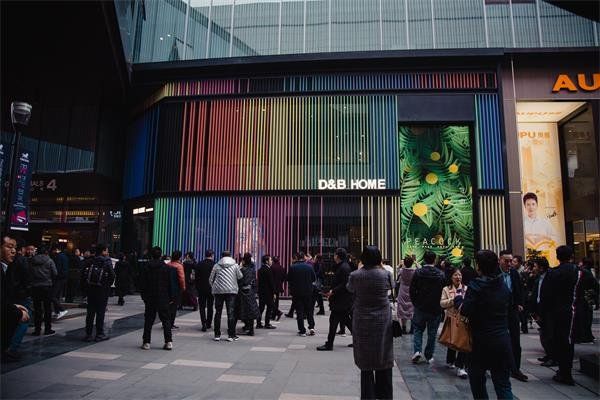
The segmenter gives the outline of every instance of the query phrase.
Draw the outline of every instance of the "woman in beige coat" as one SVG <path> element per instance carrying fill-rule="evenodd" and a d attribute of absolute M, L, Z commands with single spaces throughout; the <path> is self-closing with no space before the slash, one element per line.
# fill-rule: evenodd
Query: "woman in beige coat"
<path fill-rule="evenodd" d="M 440 303 L 440 306 L 445 310 L 446 318 L 448 318 L 450 313 L 457 313 L 457 311 L 454 307 L 454 296 L 459 295 L 464 296 L 467 288 L 462 283 L 462 276 L 460 270 L 453 267 L 447 267 L 446 271 L 451 278 L 450 285 L 443 287 Z M 465 362 L 466 354 L 448 348 L 446 360 L 448 368 L 457 369 L 457 376 L 463 379 L 467 379 L 468 375 L 465 369 Z"/>

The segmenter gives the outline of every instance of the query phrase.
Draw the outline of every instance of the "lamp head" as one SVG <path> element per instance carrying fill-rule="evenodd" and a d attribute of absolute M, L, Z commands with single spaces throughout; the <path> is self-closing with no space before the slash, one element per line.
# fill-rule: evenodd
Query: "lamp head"
<path fill-rule="evenodd" d="M 11 119 L 13 124 L 17 124 L 23 126 L 27 126 L 29 122 L 31 114 L 32 106 L 28 103 L 17 101 L 11 102 Z"/>

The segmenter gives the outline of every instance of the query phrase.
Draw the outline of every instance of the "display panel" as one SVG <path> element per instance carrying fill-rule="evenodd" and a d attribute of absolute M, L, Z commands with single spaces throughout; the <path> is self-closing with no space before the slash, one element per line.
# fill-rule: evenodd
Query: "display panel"
<path fill-rule="evenodd" d="M 399 163 L 402 250 L 403 255 L 414 255 L 421 261 L 425 251 L 430 250 L 441 256 L 446 256 L 452 264 L 459 264 L 465 256 L 472 257 L 474 249 L 473 210 L 472 201 L 470 132 L 468 126 L 414 126 L 400 125 L 399 131 L 400 165 Z"/>

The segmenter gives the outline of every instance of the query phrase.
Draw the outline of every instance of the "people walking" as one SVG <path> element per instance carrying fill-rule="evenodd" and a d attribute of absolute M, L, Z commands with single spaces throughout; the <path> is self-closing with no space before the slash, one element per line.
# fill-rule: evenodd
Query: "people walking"
<path fill-rule="evenodd" d="M 414 353 L 412 357 L 412 362 L 417 363 L 421 362 L 423 357 L 422 348 L 422 343 L 424 331 L 427 330 L 427 341 L 424 354 L 426 363 L 432 363 L 436 340 L 437 330 L 440 322 L 441 310 L 440 303 L 441 293 L 445 283 L 444 273 L 439 269 L 434 266 L 436 255 L 430 251 L 426 251 L 424 255 L 424 265 L 414 273 L 409 290 L 411 301 L 414 308 L 414 312 L 412 321 L 413 331 L 413 341 Z"/>
<path fill-rule="evenodd" d="M 254 321 L 257 321 L 256 328 L 264 328 L 260 322 L 260 316 L 259 307 L 257 303 L 257 293 L 256 270 L 251 253 L 245 253 L 241 262 L 240 269 L 243 277 L 238 281 L 239 291 L 236 300 L 236 318 L 244 322 L 244 330 L 247 335 L 254 336 Z M 237 335 L 234 334 L 232 339 L 237 340 Z"/>
<path fill-rule="evenodd" d="M 276 291 L 273 274 L 271 269 L 272 259 L 268 254 L 262 255 L 262 265 L 258 272 L 258 284 L 259 306 L 259 317 L 257 327 L 259 327 L 263 312 L 266 307 L 265 320 L 264 328 L 269 329 L 276 329 L 270 322 L 273 314 L 274 302 Z"/>
<path fill-rule="evenodd" d="M 109 339 L 104 330 L 104 320 L 108 299 L 112 285 L 115 279 L 115 273 L 113 269 L 112 262 L 108 255 L 108 247 L 99 243 L 96 247 L 96 256 L 91 261 L 87 263 L 82 271 L 81 280 L 81 285 L 82 291 L 87 297 L 87 309 L 84 341 L 101 341 Z M 94 321 L 95 319 L 96 335 L 92 337 Z"/>
<path fill-rule="evenodd" d="M 214 266 L 209 277 L 209 281 L 215 301 L 214 330 L 214 341 L 221 341 L 221 318 L 223 306 L 225 303 L 227 311 L 227 321 L 228 319 L 227 330 L 228 336 L 227 341 L 233 341 L 238 339 L 235 330 L 236 321 L 235 310 L 235 301 L 238 291 L 238 280 L 242 279 L 243 275 L 238 264 L 231 256 L 230 251 L 224 251 L 221 255 L 221 259 Z"/>
<path fill-rule="evenodd" d="M 308 322 L 308 335 L 313 336 L 315 333 L 315 323 L 313 315 L 314 311 L 313 294 L 313 283 L 316 279 L 313 267 L 304 261 L 304 253 L 298 252 L 293 255 L 293 262 L 289 269 L 288 276 L 289 289 L 292 296 L 292 302 L 296 307 L 298 334 L 300 336 L 306 336 L 307 332 L 304 323 L 305 316 Z"/>
<path fill-rule="evenodd" d="M 314 300 L 319 308 L 317 315 L 325 315 L 325 311 L 323 297 L 323 289 L 324 273 L 323 269 L 322 256 L 319 254 L 315 256 L 314 261 L 313 267 L 316 276 L 316 280 L 314 284 Z"/>
<path fill-rule="evenodd" d="M 342 248 L 337 248 L 334 254 L 334 260 L 335 264 L 334 268 L 335 274 L 332 284 L 331 290 L 325 294 L 329 301 L 331 313 L 329 319 L 329 330 L 327 342 L 323 345 L 316 348 L 320 351 L 329 351 L 333 350 L 333 345 L 338 325 L 347 327 L 352 333 L 351 310 L 352 310 L 353 298 L 352 294 L 348 291 L 347 286 L 349 276 L 352 271 L 347 261 L 347 254 L 346 250 Z"/>
<path fill-rule="evenodd" d="M 161 260 L 162 250 L 160 247 L 153 247 L 150 252 L 151 260 L 142 268 L 140 279 L 140 285 L 141 297 L 145 304 L 143 342 L 141 349 L 146 350 L 150 350 L 152 328 L 157 314 L 162 324 L 164 339 L 164 344 L 163 348 L 166 350 L 172 350 L 173 346 L 172 340 L 171 319 L 169 310 L 169 306 L 175 302 L 176 289 L 173 284 L 172 276 L 176 274 L 175 270 L 169 267 Z"/>
<path fill-rule="evenodd" d="M 528 382 L 528 377 L 520 370 L 521 366 L 520 323 L 520 313 L 524 310 L 523 303 L 522 286 L 518 271 L 512 267 L 512 253 L 508 250 L 502 250 L 500 253 L 500 267 L 502 272 L 502 276 L 505 284 L 511 293 L 511 301 L 508 313 L 508 318 L 509 330 L 511 341 L 511 346 L 513 354 L 513 367 L 511 373 L 511 377 L 523 382 Z"/>
<path fill-rule="evenodd" d="M 488 394 L 486 388 L 486 370 L 490 371 L 497 398 L 511 400 L 513 397 L 510 380 L 512 361 L 511 343 L 508 334 L 508 309 L 511 302 L 511 292 L 504 283 L 504 278 L 498 269 L 498 256 L 490 250 L 481 250 L 476 253 L 475 259 L 477 272 L 479 276 L 471 281 L 464 297 L 457 294 L 454 298 L 454 307 L 458 308 L 461 314 L 469 319 L 472 337 L 472 351 L 470 355 L 469 380 L 472 394 L 475 399 L 488 399 Z"/>
<path fill-rule="evenodd" d="M 36 255 L 31 258 L 28 265 L 33 302 L 34 314 L 34 330 L 33 335 L 37 336 L 41 335 L 41 325 L 43 319 L 44 325 L 44 334 L 49 335 L 55 333 L 51 328 L 51 313 L 52 291 L 53 281 L 57 274 L 56 267 L 53 260 L 49 257 L 47 248 L 41 245 Z"/>
<path fill-rule="evenodd" d="M 186 252 L 183 262 L 185 281 L 186 288 L 182 296 L 182 305 L 185 306 L 192 307 L 193 311 L 197 311 L 198 307 L 198 297 L 195 284 L 195 279 L 196 261 L 192 252 Z"/>
<path fill-rule="evenodd" d="M 213 315 L 213 307 L 214 301 L 209 280 L 212 271 L 215 264 L 214 257 L 214 251 L 210 249 L 205 251 L 205 259 L 196 265 L 195 272 L 195 284 L 198 295 L 198 303 L 201 322 L 202 326 L 201 330 L 204 332 L 211 328 Z"/>
<path fill-rule="evenodd" d="M 450 285 L 444 287 L 441 294 L 440 305 L 445 312 L 445 317 L 449 318 L 458 312 L 454 306 L 454 297 L 458 295 L 463 297 L 467 289 L 462 283 L 461 271 L 449 265 L 446 270 L 450 276 L 451 281 Z M 448 367 L 452 369 L 456 368 L 458 377 L 465 379 L 469 376 L 468 375 L 465 369 L 466 353 L 458 352 L 448 347 L 447 351 L 446 362 Z"/>
<path fill-rule="evenodd" d="M 348 280 L 347 287 L 348 291 L 354 294 L 354 302 L 352 324 L 354 362 L 361 371 L 361 399 L 393 399 L 392 370 L 394 364 L 393 349 L 392 319 L 388 293 L 393 287 L 393 277 L 389 272 L 381 267 L 382 256 L 378 248 L 374 246 L 366 246 L 360 257 L 363 267 L 351 273 Z"/>
<path fill-rule="evenodd" d="M 122 252 L 117 256 L 118 260 L 115 265 L 114 269 L 116 277 L 115 284 L 116 289 L 116 293 L 118 297 L 118 305 L 123 306 L 125 302 L 124 301 L 124 297 L 129 293 L 131 285 L 132 279 L 132 275 L 131 266 Z"/>
<path fill-rule="evenodd" d="M 540 342 L 545 353 L 544 357 L 538 358 L 542 366 L 553 367 L 558 365 L 553 358 L 553 344 L 552 335 L 550 331 L 550 326 L 547 322 L 551 317 L 552 311 L 543 309 L 541 301 L 541 296 L 544 291 L 545 278 L 550 268 L 548 261 L 545 257 L 540 257 L 534 260 L 534 270 L 537 276 L 534 284 L 530 303 L 532 312 L 536 321 L 540 328 L 539 332 Z M 548 312 L 550 315 L 546 315 Z"/>
<path fill-rule="evenodd" d="M 172 329 L 179 329 L 175 324 L 176 314 L 177 316 L 177 311 L 181 305 L 182 295 L 186 289 L 185 274 L 184 268 L 181 259 L 182 253 L 179 249 L 172 252 L 171 258 L 167 265 L 172 268 L 176 271 L 176 273 L 173 285 L 175 286 L 176 290 L 175 296 L 175 300 L 169 307 L 170 311 L 171 325 Z"/>
<path fill-rule="evenodd" d="M 22 250 L 16 253 L 13 263 L 8 263 L 6 274 L 7 285 L 4 289 L 7 291 L 8 299 L 11 304 L 18 304 L 26 309 L 29 316 L 32 312 L 32 304 L 30 282 L 28 270 L 28 263 L 29 257 L 26 257 L 26 250 L 25 246 L 17 246 Z M 28 320 L 18 323 L 10 341 L 10 345 L 5 354 L 10 360 L 16 360 L 20 358 L 19 348 L 27 332 L 29 325 Z"/>
<path fill-rule="evenodd" d="M 53 245 L 51 251 L 51 257 L 57 269 L 57 274 L 53 282 L 51 297 L 54 310 L 54 318 L 59 319 L 65 316 L 68 312 L 61 304 L 61 297 L 63 296 L 66 286 L 69 274 L 69 262 L 68 258 L 58 245 Z"/>
<path fill-rule="evenodd" d="M 412 257 L 406 256 L 403 261 L 402 266 L 399 270 L 397 280 L 398 284 L 397 304 L 397 315 L 401 325 L 402 331 L 405 335 L 407 332 L 406 326 L 407 321 L 411 321 L 413 317 L 414 311 L 413 305 L 410 298 L 410 287 L 416 268 L 414 265 L 414 261 Z M 413 327 L 411 322 L 410 334 L 413 332 Z"/>
<path fill-rule="evenodd" d="M 275 289 L 275 296 L 272 319 L 279 321 L 283 313 L 279 308 L 279 300 L 280 296 L 284 291 L 283 283 L 287 280 L 287 274 L 285 270 L 281 264 L 278 257 L 274 255 L 273 262 L 271 268 L 272 271 Z"/>

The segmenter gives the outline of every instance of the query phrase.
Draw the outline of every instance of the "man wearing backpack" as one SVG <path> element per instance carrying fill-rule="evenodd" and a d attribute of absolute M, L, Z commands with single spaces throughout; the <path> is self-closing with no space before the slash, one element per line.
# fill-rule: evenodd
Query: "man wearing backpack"
<path fill-rule="evenodd" d="M 115 275 L 111 260 L 108 256 L 108 246 L 99 244 L 96 247 L 96 256 L 87 261 L 82 271 L 81 280 L 81 284 L 82 290 L 87 296 L 86 335 L 84 341 L 89 342 L 93 341 L 92 333 L 93 329 L 94 317 L 96 321 L 96 332 L 95 341 L 102 341 L 110 338 L 104 334 L 104 318 L 111 286 L 115 279 Z"/>

